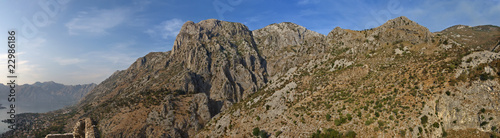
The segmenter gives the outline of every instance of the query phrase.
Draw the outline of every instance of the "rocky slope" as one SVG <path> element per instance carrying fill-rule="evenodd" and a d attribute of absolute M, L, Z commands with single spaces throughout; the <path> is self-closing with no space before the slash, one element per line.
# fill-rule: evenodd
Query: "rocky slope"
<path fill-rule="evenodd" d="M 258 134 L 275 137 L 304 137 L 324 135 L 337 135 L 365 137 L 379 136 L 384 137 L 485 137 L 498 134 L 499 96 L 498 73 L 500 69 L 497 65 L 499 53 L 489 52 L 499 39 L 497 26 L 480 26 L 464 31 L 454 31 L 452 27 L 442 32 L 432 33 L 426 28 L 404 17 L 398 17 L 379 27 L 368 30 L 358 31 L 336 28 L 325 37 L 327 52 L 314 53 L 315 56 L 324 58 L 315 58 L 289 69 L 286 73 L 246 100 L 212 118 L 204 130 L 198 133 L 196 137 L 244 137 Z M 469 34 L 466 40 L 456 38 L 457 34 Z M 482 42 L 480 46 L 467 44 L 466 41 Z"/>
<path fill-rule="evenodd" d="M 243 24 L 209 19 L 198 23 L 186 22 L 177 37 L 172 51 L 152 53 L 140 58 L 126 70 L 116 72 L 100 84 L 82 100 L 76 108 L 45 115 L 57 114 L 61 117 L 44 120 L 65 120 L 67 133 L 77 120 L 89 117 L 96 121 L 100 137 L 248 137 L 254 135 L 280 137 L 305 137 L 325 135 L 338 135 L 364 137 L 426 137 L 459 136 L 478 137 L 498 134 L 499 121 L 499 87 L 500 57 L 493 46 L 500 40 L 498 26 L 463 27 L 457 26 L 435 33 L 405 17 L 398 17 L 376 28 L 360 31 L 356 31 L 337 27 L 326 36 L 292 23 L 272 24 L 261 29 L 251 31 Z"/>
<path fill-rule="evenodd" d="M 84 110 L 82 116 L 92 117 L 99 121 L 98 127 L 104 136 L 115 137 L 119 136 L 134 137 L 149 136 L 153 137 L 168 136 L 176 137 L 193 135 L 202 128 L 211 117 L 235 103 L 244 99 L 267 83 L 266 63 L 257 50 L 252 37 L 252 32 L 245 26 L 239 23 L 234 23 L 216 20 L 207 20 L 197 23 L 189 22 L 185 23 L 176 39 L 173 50 L 165 53 L 151 53 L 139 59 L 126 70 L 117 72 L 103 82 L 83 100 L 79 107 Z"/>

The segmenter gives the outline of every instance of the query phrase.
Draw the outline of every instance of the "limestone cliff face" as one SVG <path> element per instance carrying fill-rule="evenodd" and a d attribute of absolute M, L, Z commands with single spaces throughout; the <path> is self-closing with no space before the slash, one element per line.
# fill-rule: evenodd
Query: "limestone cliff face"
<path fill-rule="evenodd" d="M 338 27 L 332 30 L 327 36 L 327 41 L 330 46 L 334 47 L 347 48 L 351 48 L 350 52 L 357 52 L 357 53 L 365 51 L 380 49 L 385 45 L 389 45 L 404 42 L 414 45 L 422 44 L 426 45 L 430 45 L 433 35 L 427 28 L 420 25 L 415 22 L 408 19 L 407 17 L 402 16 L 388 21 L 382 25 L 378 27 L 366 30 L 360 31 L 355 31 Z"/>
<path fill-rule="evenodd" d="M 254 129 L 269 136 L 282 137 L 310 137 L 316 132 L 330 133 L 328 127 L 346 134 L 350 131 L 356 133 L 356 137 L 482 137 L 498 135 L 500 122 L 498 118 L 500 103 L 494 100 L 499 98 L 500 60 L 496 52 L 489 52 L 498 42 L 498 27 L 490 26 L 467 27 L 463 26 L 454 27 L 438 33 L 432 33 L 426 28 L 404 17 L 398 17 L 377 28 L 359 31 L 337 28 L 333 29 L 324 39 L 325 51 L 314 53 L 316 58 L 307 59 L 307 55 L 299 56 L 306 59 L 305 63 L 290 57 L 300 55 L 292 51 L 305 48 L 304 44 L 288 51 L 284 50 L 276 52 L 275 47 L 285 48 L 302 43 L 300 37 L 287 37 L 283 33 L 266 36 L 260 31 L 280 25 L 272 25 L 253 32 L 259 48 L 269 49 L 264 56 L 268 62 L 268 74 L 281 74 L 253 97 L 237 104 L 230 110 L 226 110 L 213 117 L 203 130 L 197 133 L 196 137 L 242 137 L 251 136 Z M 287 59 L 279 62 L 271 62 L 272 58 Z M 291 61 L 300 62 L 291 65 Z"/>
<path fill-rule="evenodd" d="M 306 28 L 290 22 L 283 22 L 285 23 L 272 24 L 260 29 L 252 31 L 253 36 L 258 48 L 268 63 L 267 70 L 270 77 L 278 77 L 274 75 L 282 75 L 289 69 L 319 56 L 327 49 L 324 44 L 325 36 L 316 32 L 306 29 Z"/>
<path fill-rule="evenodd" d="M 168 52 L 151 53 L 139 59 L 126 70 L 116 72 L 101 84 L 81 102 L 80 107 L 89 109 L 87 117 L 94 116 L 98 118 L 101 131 L 108 136 L 115 136 L 122 135 L 120 131 L 129 131 L 131 135 L 123 134 L 129 136 L 189 136 L 200 130 L 211 117 L 229 107 L 234 103 L 244 99 L 261 88 L 267 81 L 266 61 L 259 53 L 250 30 L 242 24 L 210 19 L 198 23 L 186 22 L 176 38 L 173 50 Z M 121 114 L 141 114 L 146 113 L 143 117 L 145 121 L 136 120 L 136 126 L 129 126 L 118 121 L 126 119 L 112 117 Z M 148 100 L 150 97 L 159 101 L 150 105 Z M 141 103 L 146 101 L 148 108 L 143 108 L 144 104 L 137 104 L 132 101 Z M 163 99 L 162 95 L 167 97 Z"/>
<path fill-rule="evenodd" d="M 238 23 L 233 23 L 212 19 L 202 21 L 198 23 L 188 22 L 184 24 L 175 41 L 172 52 L 171 58 L 176 60 L 175 64 L 181 64 L 187 71 L 184 79 L 185 83 L 182 89 L 188 92 L 201 92 L 205 93 L 212 99 L 216 101 L 222 101 L 237 102 L 256 91 L 266 83 L 266 72 L 265 68 L 266 64 L 265 60 L 259 54 L 250 30 L 242 24 Z"/>

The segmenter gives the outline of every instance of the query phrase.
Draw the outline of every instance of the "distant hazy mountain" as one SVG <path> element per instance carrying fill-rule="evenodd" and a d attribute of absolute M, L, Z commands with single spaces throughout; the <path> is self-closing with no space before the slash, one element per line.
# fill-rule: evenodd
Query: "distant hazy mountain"
<path fill-rule="evenodd" d="M 96 86 L 96 84 L 74 85 L 65 85 L 57 83 L 51 81 L 49 82 L 37 82 L 30 85 L 26 84 L 17 86 L 16 93 L 16 99 L 15 104 L 18 106 L 22 106 L 34 108 L 40 108 L 45 109 L 48 111 L 62 108 L 63 107 L 77 103 L 80 99 Z M 7 96 L 9 92 L 9 85 L 0 84 L 1 94 Z M 7 97 L 0 100 L 3 104 L 7 102 Z"/>

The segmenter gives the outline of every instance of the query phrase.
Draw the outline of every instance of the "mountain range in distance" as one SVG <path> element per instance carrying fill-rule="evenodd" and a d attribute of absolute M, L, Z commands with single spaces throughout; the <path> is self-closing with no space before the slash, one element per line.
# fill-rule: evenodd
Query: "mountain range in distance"
<path fill-rule="evenodd" d="M 25 112 L 46 112 L 63 108 L 64 107 L 76 104 L 77 102 L 96 86 L 96 84 L 72 85 L 65 85 L 51 81 L 46 82 L 37 82 L 33 84 L 28 84 L 20 85 L 16 86 L 16 101 L 13 103 L 17 106 L 25 107 L 27 111 Z M 1 95 L 9 95 L 9 86 L 2 84 L 0 84 Z M 10 103 L 5 99 L 0 99 L 1 103 L 5 104 Z M 29 111 L 32 109 L 36 109 L 36 111 Z"/>

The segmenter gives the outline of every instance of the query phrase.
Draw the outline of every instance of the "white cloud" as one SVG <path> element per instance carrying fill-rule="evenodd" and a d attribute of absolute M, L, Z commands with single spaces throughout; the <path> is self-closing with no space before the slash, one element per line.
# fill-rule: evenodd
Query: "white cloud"
<path fill-rule="evenodd" d="M 139 10 L 143 10 L 147 8 L 146 7 L 150 5 L 152 2 L 151 0 L 133 0 L 133 2 L 132 2 L 135 8 Z"/>
<path fill-rule="evenodd" d="M 34 64 L 31 62 L 25 60 L 18 62 L 18 70 L 17 70 L 19 78 L 18 76 L 18 78 L 21 84 L 33 83 L 37 81 L 42 81 L 40 80 L 45 77 L 42 76 L 46 74 L 43 73 L 45 72 L 43 68 L 36 64 Z"/>
<path fill-rule="evenodd" d="M 130 66 L 136 59 L 145 54 L 140 52 L 135 49 L 131 48 L 138 45 L 135 41 L 127 41 L 125 42 L 121 42 L 108 45 L 109 49 L 108 50 L 98 51 L 94 51 L 84 54 L 84 57 L 92 57 L 97 58 L 102 60 L 98 61 L 95 62 L 99 63 L 106 63 L 111 67 L 116 67 L 124 69 L 126 67 Z"/>
<path fill-rule="evenodd" d="M 73 84 L 71 85 L 78 84 L 99 83 L 100 83 L 100 81 L 104 80 L 112 74 L 112 73 L 117 70 L 114 70 L 105 66 L 84 66 L 86 67 L 81 67 L 73 71 L 65 72 L 64 74 L 65 78 L 56 78 L 56 81 L 60 82 L 64 82 L 64 84 Z"/>
<path fill-rule="evenodd" d="M 45 69 L 36 64 L 33 63 L 26 60 L 21 60 L 17 62 L 16 69 L 16 75 L 18 76 L 16 82 L 19 84 L 29 84 L 33 83 L 37 81 L 41 81 L 42 78 L 44 78 L 44 72 L 46 72 Z M 0 78 L 0 83 L 2 83 L 4 84 L 9 82 L 9 79 L 6 77 L 2 78 Z M 2 72 L 7 72 L 7 68 L 3 68 L 5 69 L 1 69 Z M 5 63 L 0 63 L 3 64 L 7 64 Z M 0 56 L 4 56 L 2 55 L 4 54 L 0 55 Z"/>
<path fill-rule="evenodd" d="M 79 63 L 84 61 L 84 60 L 76 58 L 55 58 L 54 61 L 55 61 L 59 64 L 64 66 L 65 65 L 70 65 Z"/>
<path fill-rule="evenodd" d="M 184 21 L 175 18 L 173 19 L 167 20 L 154 27 L 153 29 L 149 29 L 146 31 L 145 32 L 152 36 L 157 36 L 158 34 L 162 38 L 164 39 L 175 38 L 179 32 L 184 22 Z"/>
<path fill-rule="evenodd" d="M 299 5 L 312 4 L 316 4 L 320 2 L 320 0 L 299 0 L 298 3 Z"/>
<path fill-rule="evenodd" d="M 78 13 L 78 15 L 65 25 L 67 27 L 69 34 L 74 35 L 82 33 L 105 34 L 107 30 L 114 27 L 119 25 L 128 19 L 131 13 L 129 9 L 123 8 L 115 8 L 117 9 L 103 10 L 92 10 L 88 12 L 85 11 Z"/>

